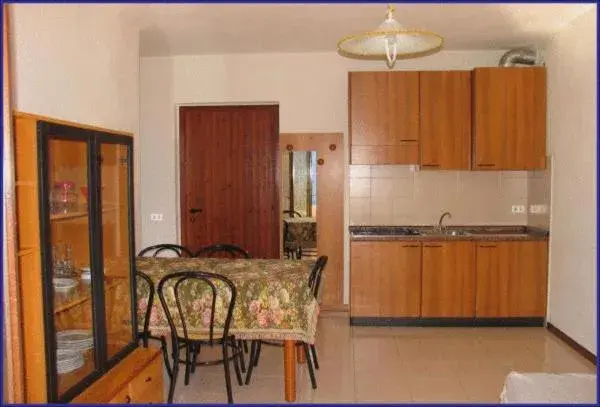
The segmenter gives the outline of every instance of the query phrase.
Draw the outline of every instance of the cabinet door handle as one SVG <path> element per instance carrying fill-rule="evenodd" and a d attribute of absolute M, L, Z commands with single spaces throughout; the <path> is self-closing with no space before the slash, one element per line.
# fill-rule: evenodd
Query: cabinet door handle
<path fill-rule="evenodd" d="M 131 403 L 131 397 L 128 395 L 126 395 L 125 400 L 126 403 L 129 404 Z"/>
<path fill-rule="evenodd" d="M 421 246 L 419 245 L 403 245 L 402 247 L 413 248 L 417 248 Z"/>
<path fill-rule="evenodd" d="M 432 248 L 440 248 L 444 246 L 437 244 L 434 244 L 436 245 L 431 244 L 426 244 L 428 245 L 424 245 L 423 247 Z"/>
<path fill-rule="evenodd" d="M 477 167 L 494 167 L 497 165 L 495 164 L 477 164 L 476 163 Z"/>
<path fill-rule="evenodd" d="M 147 377 L 145 381 L 146 383 L 151 382 L 152 378 L 153 377 Z"/>
<path fill-rule="evenodd" d="M 498 246 L 494 244 L 481 244 L 479 245 L 478 246 L 478 247 L 483 248 L 495 248 Z"/>
<path fill-rule="evenodd" d="M 433 167 L 435 168 L 440 167 L 440 164 L 421 164 L 421 167 Z"/>

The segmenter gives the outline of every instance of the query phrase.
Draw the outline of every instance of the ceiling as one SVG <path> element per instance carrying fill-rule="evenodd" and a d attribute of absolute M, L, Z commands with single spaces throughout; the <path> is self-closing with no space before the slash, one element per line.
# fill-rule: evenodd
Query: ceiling
<path fill-rule="evenodd" d="M 130 5 L 127 12 L 132 14 L 141 26 L 140 52 L 142 56 L 282 52 L 320 52 L 335 51 L 338 40 L 347 35 L 374 29 L 385 19 L 386 4 L 366 4 L 189 4 L 170 4 Z M 456 50 L 509 49 L 521 46 L 540 46 L 554 34 L 577 17 L 596 6 L 591 4 L 397 4 L 394 16 L 405 27 L 434 31 L 445 38 L 444 50 Z"/>

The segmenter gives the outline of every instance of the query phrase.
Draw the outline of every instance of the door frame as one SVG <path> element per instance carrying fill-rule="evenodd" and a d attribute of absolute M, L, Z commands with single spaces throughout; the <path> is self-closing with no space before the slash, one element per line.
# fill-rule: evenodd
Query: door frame
<path fill-rule="evenodd" d="M 280 154 L 286 153 L 290 151 L 317 151 L 317 157 L 317 251 L 330 257 L 325 272 L 325 281 L 333 281 L 337 282 L 335 291 L 323 292 L 323 302 L 322 309 L 333 310 L 345 310 L 344 301 L 344 266 L 345 258 L 344 254 L 345 246 L 344 222 L 345 172 L 345 156 L 344 133 L 340 132 L 309 132 L 305 133 L 280 133 Z M 284 209 L 283 178 L 283 171 L 280 171 L 280 208 Z M 283 230 L 281 236 L 280 248 L 283 248 Z M 280 213 L 281 219 L 280 224 L 283 229 L 283 214 Z M 324 159 L 323 165 L 318 164 L 319 159 Z"/>
<path fill-rule="evenodd" d="M 228 106 L 246 106 L 269 105 L 275 105 L 280 106 L 279 102 L 271 101 L 267 101 L 263 102 L 236 102 L 214 103 L 179 103 L 175 104 L 175 147 L 174 151 L 175 157 L 175 179 L 176 199 L 175 224 L 176 240 L 179 245 L 183 241 L 182 236 L 182 226 L 181 199 L 180 158 L 181 131 L 179 118 L 180 116 L 180 108 L 185 107 Z"/>

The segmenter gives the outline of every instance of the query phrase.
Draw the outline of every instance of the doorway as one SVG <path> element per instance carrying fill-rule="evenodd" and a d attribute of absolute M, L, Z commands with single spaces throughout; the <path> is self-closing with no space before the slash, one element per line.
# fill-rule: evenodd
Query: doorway
<path fill-rule="evenodd" d="M 285 229 L 295 228 L 295 233 L 301 233 L 301 242 L 307 246 L 301 248 L 302 259 L 312 259 L 319 255 L 328 255 L 328 262 L 324 271 L 321 290 L 321 303 L 326 308 L 334 309 L 343 306 L 343 237 L 344 159 L 343 133 L 281 133 L 279 142 L 282 166 L 281 171 L 281 222 L 282 236 L 281 247 L 287 257 L 286 248 Z M 299 241 L 292 237 L 287 240 Z"/>
<path fill-rule="evenodd" d="M 223 243 L 236 245 L 248 251 L 253 258 L 278 258 L 280 253 L 280 201 L 278 105 L 245 105 L 241 106 L 184 106 L 179 108 L 180 134 L 180 179 L 181 243 L 194 251 L 209 245 Z"/>

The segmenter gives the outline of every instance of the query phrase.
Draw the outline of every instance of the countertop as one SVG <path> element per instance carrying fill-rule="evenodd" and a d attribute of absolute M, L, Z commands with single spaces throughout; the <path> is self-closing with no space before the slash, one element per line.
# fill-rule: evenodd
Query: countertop
<path fill-rule="evenodd" d="M 440 233 L 432 226 L 383 226 L 350 226 L 349 228 L 351 241 L 448 241 L 511 241 L 548 240 L 549 231 L 543 229 L 526 226 L 471 225 L 467 226 L 459 226 L 449 225 L 443 226 L 447 233 Z M 407 230 L 419 233 L 411 235 L 401 234 Z M 457 236 L 449 233 L 453 231 L 458 232 Z"/>

